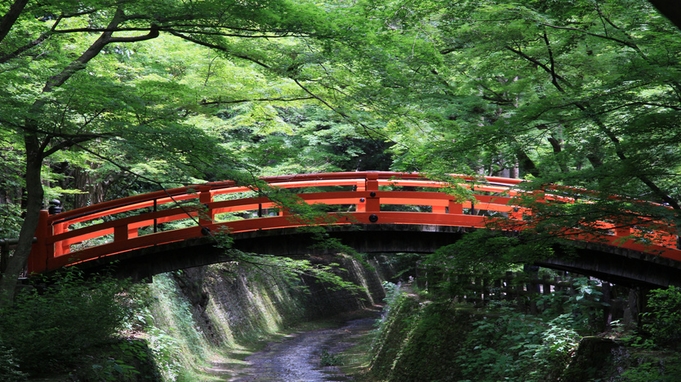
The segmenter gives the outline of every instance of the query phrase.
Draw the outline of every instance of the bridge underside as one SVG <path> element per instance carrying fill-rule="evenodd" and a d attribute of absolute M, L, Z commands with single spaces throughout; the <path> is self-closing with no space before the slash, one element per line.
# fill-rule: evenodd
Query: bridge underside
<path fill-rule="evenodd" d="M 597 245 L 587 244 L 578 247 L 555 247 L 556 256 L 536 263 L 541 266 L 588 275 L 619 284 L 656 286 L 681 285 L 681 263 L 636 251 Z M 423 225 L 359 225 L 337 226 L 327 228 L 330 237 L 338 239 L 341 243 L 363 253 L 431 253 L 443 246 L 454 243 L 472 228 Z M 156 274 L 181 269 L 201 266 L 233 260 L 233 255 L 228 251 L 216 247 L 212 236 L 146 248 L 117 255 L 115 268 L 118 275 L 142 280 Z M 337 249 L 318 248 L 312 234 L 294 229 L 281 230 L 255 231 L 233 235 L 233 248 L 246 252 L 295 257 L 304 255 L 336 253 Z M 107 258 L 87 262 L 85 270 L 98 270 L 110 264 Z"/>

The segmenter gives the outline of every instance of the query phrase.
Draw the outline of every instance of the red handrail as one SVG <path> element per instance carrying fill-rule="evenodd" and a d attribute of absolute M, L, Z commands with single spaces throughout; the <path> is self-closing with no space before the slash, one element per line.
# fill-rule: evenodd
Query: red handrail
<path fill-rule="evenodd" d="M 459 200 L 447 190 L 452 186 L 446 182 L 429 180 L 419 174 L 391 172 L 340 172 L 336 173 L 303 174 L 259 178 L 259 184 L 248 186 L 238 185 L 232 181 L 215 182 L 154 192 L 110 201 L 50 216 L 44 210 L 36 233 L 37 241 L 30 256 L 28 268 L 30 273 L 40 273 L 83 262 L 155 245 L 165 244 L 200 237 L 209 229 L 212 233 L 225 228 L 231 233 L 299 227 L 308 224 L 282 208 L 272 193 L 275 189 L 296 189 L 295 194 L 305 203 L 335 206 L 336 211 L 328 213 L 322 224 L 329 225 L 360 224 L 416 224 L 484 228 L 490 219 L 477 213 L 484 210 L 488 216 L 502 214 L 518 222 L 516 228 L 524 226 L 523 215 L 532 215 L 529 209 L 512 205 L 513 198 L 521 192 L 515 187 L 523 181 L 516 178 L 451 176 L 454 182 L 473 191 L 470 200 Z M 631 229 L 616 229 L 601 221 L 601 229 L 613 228 L 613 235 L 605 237 L 607 244 L 657 254 L 681 262 L 681 251 L 676 249 L 676 237 L 662 232 L 656 232 L 657 237 L 653 245 L 644 245 L 624 238 L 631 234 Z M 575 240 L 603 242 L 603 237 L 596 238 L 582 232 L 573 232 Z M 403 210 L 390 211 L 391 205 Z M 337 212 L 342 207 L 344 212 Z"/>

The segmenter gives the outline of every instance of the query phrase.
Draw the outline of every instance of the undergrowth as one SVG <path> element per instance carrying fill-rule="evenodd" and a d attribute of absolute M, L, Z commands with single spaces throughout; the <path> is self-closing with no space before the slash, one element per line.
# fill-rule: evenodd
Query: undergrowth
<path fill-rule="evenodd" d="M 23 374 L 36 375 L 60 373 L 69 374 L 76 378 L 88 378 L 93 376 L 100 380 L 137 381 L 140 373 L 135 366 L 142 364 L 138 359 L 114 356 L 111 349 L 121 345 L 120 331 L 129 319 L 134 309 L 133 287 L 130 282 L 105 276 L 91 276 L 86 278 L 83 273 L 74 268 L 48 277 L 34 279 L 34 285 L 18 294 L 14 304 L 0 311 L 0 369 L 4 372 L 3 380 L 21 380 Z"/>
<path fill-rule="evenodd" d="M 681 358 L 678 354 L 681 298 L 681 289 L 672 287 L 650 293 L 648 309 L 643 315 L 642 330 L 631 333 L 618 333 L 620 340 L 614 341 L 604 337 L 584 337 L 597 331 L 598 292 L 593 289 L 592 282 L 578 279 L 577 293 L 569 296 L 541 296 L 547 309 L 536 314 L 523 313 L 514 304 L 501 301 L 489 304 L 483 308 L 447 300 L 427 301 L 400 292 L 396 285 L 387 286 L 393 293 L 388 300 L 387 315 L 382 319 L 372 347 L 373 356 L 367 378 L 373 381 L 440 381 L 477 382 L 507 381 L 511 382 L 568 381 L 616 381 L 620 382 L 677 381 L 681 378 Z M 588 346 L 576 362 L 577 349 L 585 339 Z M 578 365 L 602 368 L 585 373 Z M 588 374 L 592 377 L 574 379 L 576 375 L 584 376 Z M 588 358 L 597 358 L 603 361 L 594 363 Z M 591 294 L 591 301 L 581 296 Z M 602 347 L 594 345 L 602 342 L 606 345 Z M 593 351 L 607 352 L 601 355 Z"/>

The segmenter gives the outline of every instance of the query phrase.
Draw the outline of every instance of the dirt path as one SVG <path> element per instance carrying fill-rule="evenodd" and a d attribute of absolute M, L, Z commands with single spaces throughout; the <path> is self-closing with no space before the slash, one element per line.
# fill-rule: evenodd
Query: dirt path
<path fill-rule="evenodd" d="M 249 356 L 245 360 L 249 365 L 238 371 L 237 375 L 226 380 L 232 382 L 276 382 L 280 381 L 291 382 L 351 381 L 353 380 L 341 373 L 337 366 L 320 366 L 323 352 L 327 352 L 327 359 L 349 348 L 356 343 L 357 339 L 364 335 L 373 328 L 376 318 L 362 318 L 349 321 L 339 328 L 331 329 L 316 330 L 294 334 L 282 341 L 270 343 L 262 350 Z"/>

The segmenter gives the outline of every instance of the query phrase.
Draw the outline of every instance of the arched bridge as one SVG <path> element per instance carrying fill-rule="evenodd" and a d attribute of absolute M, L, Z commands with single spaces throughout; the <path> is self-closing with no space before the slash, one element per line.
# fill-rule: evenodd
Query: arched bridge
<path fill-rule="evenodd" d="M 324 227 L 330 235 L 361 252 L 430 252 L 457 239 L 466 231 L 487 227 L 497 216 L 507 218 L 506 230 L 519 230 L 531 225 L 533 210 L 513 204 L 514 198 L 524 193 L 517 188 L 522 180 L 496 177 L 454 177 L 455 183 L 430 180 L 418 174 L 387 172 L 341 172 L 256 178 L 246 186 L 231 181 L 217 182 L 149 193 L 111 201 L 53 215 L 43 211 L 28 266 L 29 273 L 42 273 L 73 265 L 98 266 L 117 260 L 133 274 L 144 276 L 165 271 L 225 261 L 225 251 L 215 248 L 214 234 L 227 231 L 237 249 L 262 253 L 292 255 L 310 252 L 310 232 L 305 227 Z M 617 282 L 635 282 L 656 285 L 681 284 L 681 252 L 677 247 L 677 236 L 661 230 L 646 233 L 652 239 L 645 245 L 630 238 L 637 227 L 618 227 L 605 221 L 597 222 L 603 235 L 574 232 L 569 236 L 577 245 L 576 256 L 556 256 L 539 265 L 581 272 Z M 554 202 L 567 202 L 558 196 L 542 193 L 536 196 Z"/>

